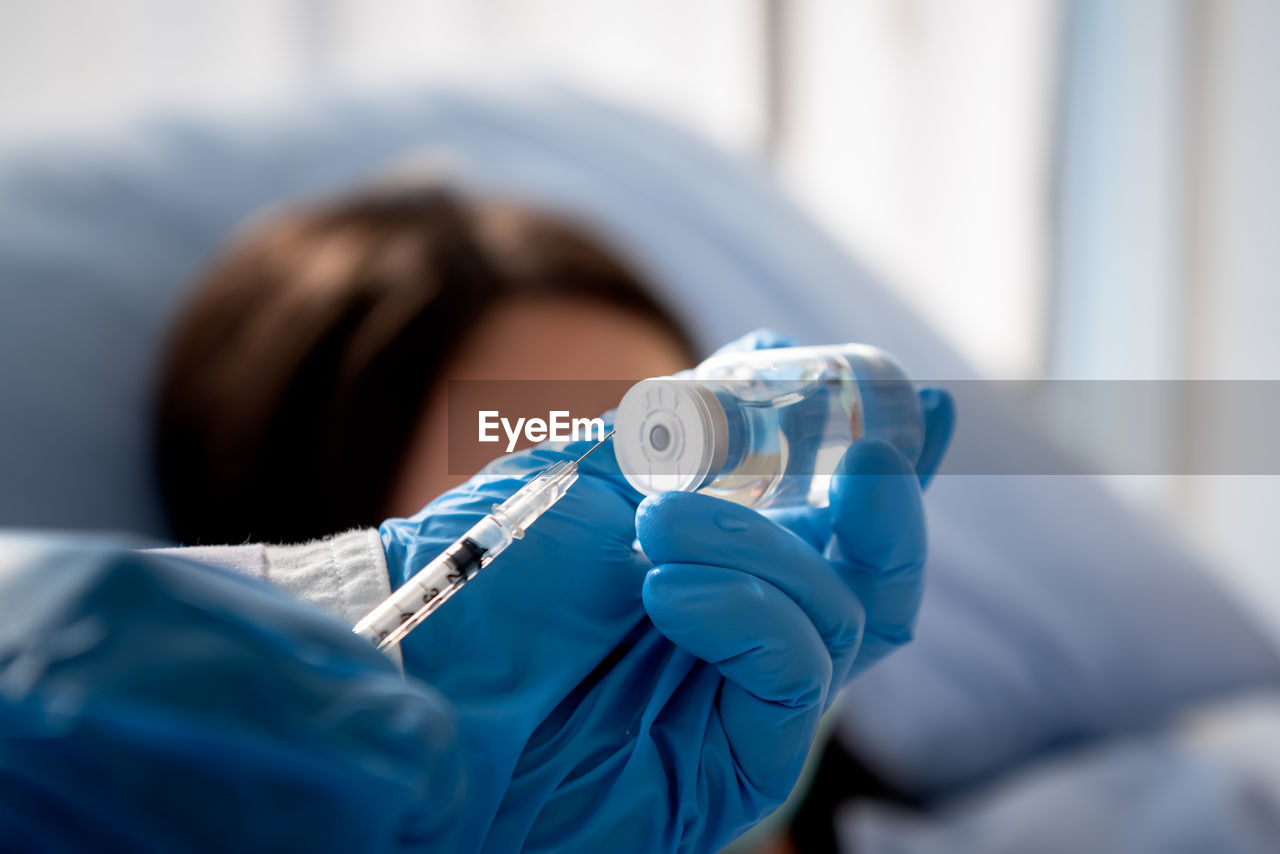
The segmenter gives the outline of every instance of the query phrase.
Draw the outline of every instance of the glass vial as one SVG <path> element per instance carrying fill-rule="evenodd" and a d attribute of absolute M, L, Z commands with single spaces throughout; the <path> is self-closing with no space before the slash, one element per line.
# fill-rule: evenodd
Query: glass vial
<path fill-rule="evenodd" d="M 646 379 L 631 387 L 616 410 L 614 448 L 623 475 L 639 492 L 697 491 L 757 508 L 805 504 L 826 506 L 831 475 L 846 449 L 855 440 L 871 436 L 892 443 L 914 465 L 922 449 L 924 426 L 918 395 L 897 362 L 883 350 L 867 345 L 851 344 L 762 350 L 713 356 L 686 375 Z"/>

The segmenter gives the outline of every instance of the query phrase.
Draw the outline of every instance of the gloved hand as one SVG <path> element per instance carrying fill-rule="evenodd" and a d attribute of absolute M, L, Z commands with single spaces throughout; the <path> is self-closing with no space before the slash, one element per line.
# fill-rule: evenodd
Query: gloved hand
<path fill-rule="evenodd" d="M 343 625 L 259 583 L 196 564 L 82 540 L 0 536 L 0 597 L 6 618 L 0 622 L 0 848 L 18 851 L 380 851 L 452 851 L 464 784 L 451 712 L 435 691 L 404 681 L 396 668 Z"/>
<path fill-rule="evenodd" d="M 515 851 L 523 841 L 504 830 L 489 833 L 531 736 L 576 687 L 591 677 L 629 634 L 648 623 L 639 596 L 650 563 L 634 549 L 636 507 L 641 499 L 620 474 L 610 445 L 597 450 L 580 465 L 580 477 L 564 497 L 464 589 L 403 640 L 400 646 L 406 674 L 437 686 L 457 708 L 459 734 L 468 762 L 469 785 L 458 851 Z M 467 483 L 439 497 L 411 519 L 389 519 L 380 528 L 393 587 L 398 587 L 489 510 L 556 461 L 578 458 L 592 443 L 582 441 L 557 452 L 544 446 L 498 459 Z M 534 809 L 546 796 L 537 794 L 521 803 Z"/>
<path fill-rule="evenodd" d="M 870 441 L 851 448 L 832 487 L 832 510 L 788 518 L 800 536 L 752 511 L 701 495 L 674 494 L 648 499 L 635 514 L 640 497 L 624 480 L 608 447 L 587 458 L 578 484 L 515 545 L 402 643 L 406 672 L 435 684 L 458 707 L 460 736 L 468 754 L 470 787 L 461 850 L 713 851 L 783 801 L 802 765 L 820 713 L 851 676 L 907 638 L 919 602 L 924 533 L 919 487 L 910 464 L 888 445 Z M 394 585 L 404 580 L 495 504 L 554 461 L 576 457 L 589 445 L 581 442 L 558 453 L 545 447 L 501 459 L 467 485 L 444 495 L 411 520 L 388 520 L 381 528 Z M 950 432 L 951 410 L 945 394 L 925 397 L 929 431 L 923 460 L 936 465 Z M 648 559 L 631 549 L 637 535 Z"/>

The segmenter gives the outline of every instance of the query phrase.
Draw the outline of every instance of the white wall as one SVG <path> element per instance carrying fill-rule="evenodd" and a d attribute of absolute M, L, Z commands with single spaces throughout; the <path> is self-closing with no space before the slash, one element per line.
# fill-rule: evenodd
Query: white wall
<path fill-rule="evenodd" d="M 1192 215 L 1195 239 L 1194 284 L 1187 328 L 1189 375 L 1195 378 L 1261 379 L 1280 382 L 1280 4 L 1269 0 L 1221 0 L 1210 5 L 1208 19 L 1202 22 L 1204 73 L 1199 103 L 1202 133 L 1196 169 L 1200 193 Z M 1197 477 L 1187 488 L 1184 516 L 1200 542 L 1216 556 L 1249 602 L 1268 616 L 1278 637 L 1280 627 L 1280 475 Z M 1200 413 L 1196 441 L 1230 445 L 1230 432 L 1210 413 Z M 1280 442 L 1280 417 L 1268 428 L 1272 439 Z"/>
<path fill-rule="evenodd" d="M 8 0 L 0 5 L 0 139 L 8 140 L 51 132 L 72 132 L 114 124 L 135 113 L 194 103 L 206 107 L 264 100 L 280 95 L 306 79 L 294 5 L 283 0 L 225 0 L 219 4 L 132 0 L 102 3 L 79 0 Z"/>
<path fill-rule="evenodd" d="M 203 108 L 268 102 L 302 86 L 364 86 L 447 79 L 552 77 L 685 121 L 740 155 L 777 155 L 782 176 L 832 231 L 870 261 L 976 363 L 1000 376 L 1034 376 L 1042 365 L 1046 276 L 1045 215 L 1056 0 L 861 0 L 772 0 L 790 26 L 778 42 L 783 63 L 776 103 L 766 88 L 764 23 L 771 0 L 414 0 L 113 0 L 8 0 L 0 5 L 0 139 L 107 125 L 133 114 L 174 107 Z"/>
<path fill-rule="evenodd" d="M 1129 0 L 1075 0 L 1072 13 L 1064 107 L 1051 376 L 1068 378 L 1182 380 L 1280 380 L 1280 231 L 1280 5 L 1270 0 Z M 1223 471 L 1222 463 L 1250 469 L 1239 430 L 1252 415 L 1198 408 L 1188 386 L 1180 386 L 1182 401 L 1173 401 L 1172 428 L 1152 440 L 1160 442 L 1169 476 L 1112 478 L 1115 487 L 1168 520 L 1198 543 L 1250 606 L 1263 613 L 1280 637 L 1280 476 L 1188 474 L 1184 472 Z M 1065 432 L 1093 457 L 1106 456 L 1107 425 L 1064 421 Z"/>
<path fill-rule="evenodd" d="M 793 4 L 795 19 L 789 47 L 792 104 L 785 118 L 782 174 L 834 232 L 888 278 L 926 318 L 989 375 L 1004 378 L 1037 378 L 1044 368 L 1051 166 L 1058 4 L 1055 0 L 802 0 Z"/>
<path fill-rule="evenodd" d="M 582 0 L 208 0 L 7 0 L 0 4 L 0 139 L 115 123 L 130 115 L 177 107 L 192 109 L 267 102 L 304 86 L 369 86 L 457 78 L 552 77 L 684 120 L 726 146 L 743 151 L 758 149 L 762 118 L 758 98 L 761 44 L 759 4 L 725 0 L 617 0 L 608 4 Z"/>

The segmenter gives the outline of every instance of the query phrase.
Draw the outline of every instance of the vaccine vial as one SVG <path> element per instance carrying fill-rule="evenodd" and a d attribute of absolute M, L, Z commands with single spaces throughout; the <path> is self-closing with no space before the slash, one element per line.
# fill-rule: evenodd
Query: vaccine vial
<path fill-rule="evenodd" d="M 627 390 L 615 414 L 614 449 L 623 475 L 642 495 L 671 491 L 697 491 L 756 508 L 806 504 L 825 507 L 831 476 L 847 447 L 858 438 L 876 437 L 892 444 L 914 465 L 923 447 L 924 419 L 916 391 L 896 361 L 883 350 L 867 345 L 843 345 L 771 349 L 713 356 L 685 375 L 645 379 Z"/>

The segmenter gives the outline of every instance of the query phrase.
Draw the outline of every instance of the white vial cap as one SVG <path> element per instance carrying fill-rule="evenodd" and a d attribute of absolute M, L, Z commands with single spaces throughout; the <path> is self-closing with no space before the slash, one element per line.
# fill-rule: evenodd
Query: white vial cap
<path fill-rule="evenodd" d="M 625 394 L 615 414 L 614 450 L 621 470 L 629 483 L 643 495 L 669 491 L 695 491 L 723 466 L 728 444 L 728 427 L 724 409 L 711 391 L 695 381 L 656 377 L 637 383 Z"/>

